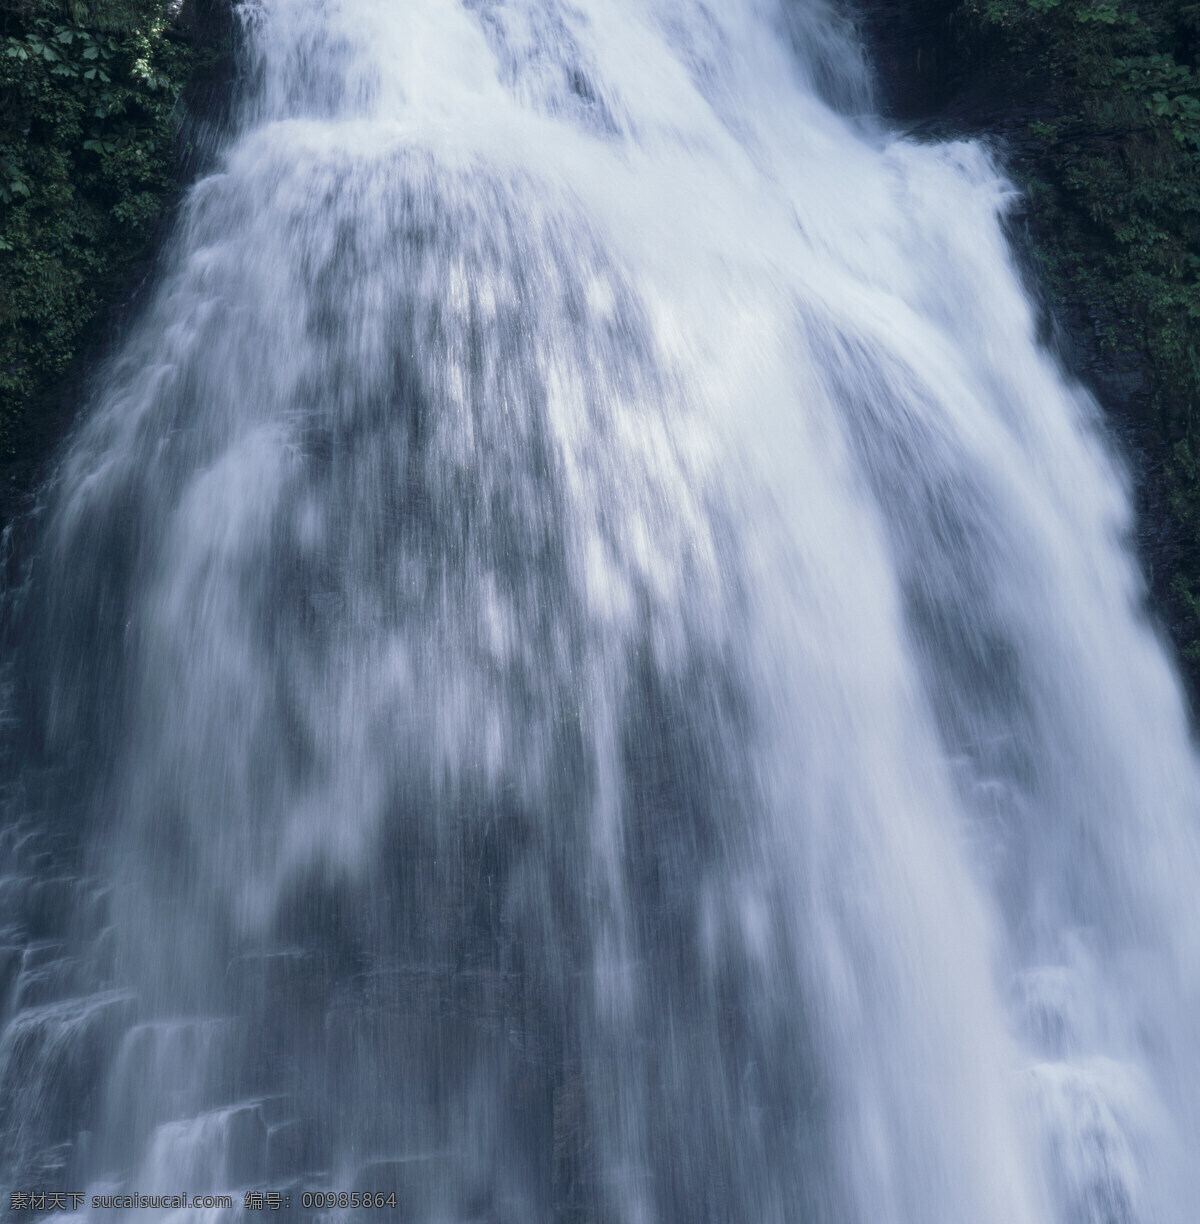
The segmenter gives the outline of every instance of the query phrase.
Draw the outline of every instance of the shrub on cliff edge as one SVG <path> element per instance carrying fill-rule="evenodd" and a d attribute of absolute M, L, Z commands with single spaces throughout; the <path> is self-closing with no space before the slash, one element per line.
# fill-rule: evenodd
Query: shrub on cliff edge
<path fill-rule="evenodd" d="M 100 307 L 122 294 L 176 189 L 174 148 L 180 91 L 194 68 L 197 54 L 173 22 L 175 6 L 162 0 L 0 0 L 0 462 L 28 446 Z"/>

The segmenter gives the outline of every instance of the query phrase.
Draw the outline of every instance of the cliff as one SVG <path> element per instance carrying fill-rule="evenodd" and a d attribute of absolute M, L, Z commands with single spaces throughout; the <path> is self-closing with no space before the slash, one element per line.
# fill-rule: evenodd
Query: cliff
<path fill-rule="evenodd" d="M 210 129 L 221 123 L 229 92 L 233 23 L 224 0 L 190 0 L 182 5 L 164 0 L 0 0 L 0 530 L 28 497 L 37 472 L 77 410 L 88 375 L 123 324 L 161 244 L 173 206 L 211 147 Z"/>
<path fill-rule="evenodd" d="M 1093 388 L 1127 457 L 1135 488 L 1139 549 L 1151 590 L 1151 611 L 1176 645 L 1193 697 L 1200 689 L 1200 282 L 1200 4 L 1169 0 L 867 0 L 862 9 L 864 31 L 879 68 L 884 107 L 918 136 L 963 133 L 990 139 L 1026 195 L 1023 209 L 1013 219 L 1013 237 L 1027 264 L 1031 285 L 1044 304 L 1047 335 L 1069 368 Z"/>

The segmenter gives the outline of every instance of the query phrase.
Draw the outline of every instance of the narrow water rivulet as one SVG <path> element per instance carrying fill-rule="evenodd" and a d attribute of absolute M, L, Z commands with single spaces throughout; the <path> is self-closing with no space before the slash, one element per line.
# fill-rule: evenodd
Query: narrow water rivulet
<path fill-rule="evenodd" d="M 191 190 L 138 320 L 100 374 L 3 591 L 3 754 L 0 760 L 0 1210 L 26 1191 L 85 1192 L 79 1216 L 112 1219 L 90 1196 L 230 1193 L 235 1206 L 127 1212 L 136 1219 L 251 1220 L 243 1194 L 321 1191 L 394 1192 L 397 1207 L 361 1215 L 433 1224 L 1194 1224 L 1200 1185 L 1200 780 L 1178 682 L 1145 617 L 1124 484 L 1091 401 L 1043 347 L 1001 225 L 1014 191 L 977 143 L 913 144 L 871 117 L 870 71 L 844 17 L 815 0 L 244 0 L 245 89 L 214 170 Z"/>

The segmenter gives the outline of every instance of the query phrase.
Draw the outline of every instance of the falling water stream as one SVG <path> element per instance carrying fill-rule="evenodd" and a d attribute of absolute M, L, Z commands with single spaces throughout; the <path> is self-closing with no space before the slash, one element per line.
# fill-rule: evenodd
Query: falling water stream
<path fill-rule="evenodd" d="M 852 29 L 821 0 L 244 0 L 245 97 L 213 171 L 191 190 L 138 321 L 109 362 L 49 484 L 5 592 L 0 942 L 0 1190 L 85 1193 L 77 1219 L 247 1220 L 246 1191 L 284 1194 L 293 1218 L 312 1218 L 304 1194 L 369 1190 L 395 1196 L 395 1208 L 323 1215 L 437 1224 L 1194 1224 L 1200 1196 L 1200 782 L 1177 680 L 1144 616 L 1126 490 L 1091 401 L 1044 348 L 1001 226 L 1014 191 L 978 143 L 914 144 L 871 118 L 870 77 Z M 219 1194 L 235 1205 L 108 1211 L 91 1196 Z"/>

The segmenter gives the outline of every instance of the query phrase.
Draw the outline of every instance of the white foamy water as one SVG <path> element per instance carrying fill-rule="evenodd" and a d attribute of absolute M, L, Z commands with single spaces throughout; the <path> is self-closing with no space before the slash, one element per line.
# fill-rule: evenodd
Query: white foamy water
<path fill-rule="evenodd" d="M 402 1219 L 713 1224 L 1189 1224 L 1200 1189 L 1200 840 L 1197 771 L 1177 682 L 1142 613 L 1126 492 L 1089 399 L 1042 348 L 1000 224 L 1013 190 L 978 144 L 914 145 L 872 120 L 868 72 L 848 28 L 825 3 L 758 0 L 265 0 L 242 7 L 253 85 L 216 171 L 194 187 L 142 318 L 111 364 L 53 483 L 12 632 L 15 681 L 48 809 L 78 805 L 86 869 L 105 886 L 105 912 L 74 923 L 79 997 L 16 1013 L 0 1042 L 0 1119 L 18 1139 L 3 1178 L 21 1190 L 54 1148 L 81 1183 L 151 1193 L 335 1188 L 395 1191 Z M 88 1085 L 62 1096 L 55 1069 L 69 1064 Z M 12 1120 L 42 1101 L 36 1127 Z"/>

